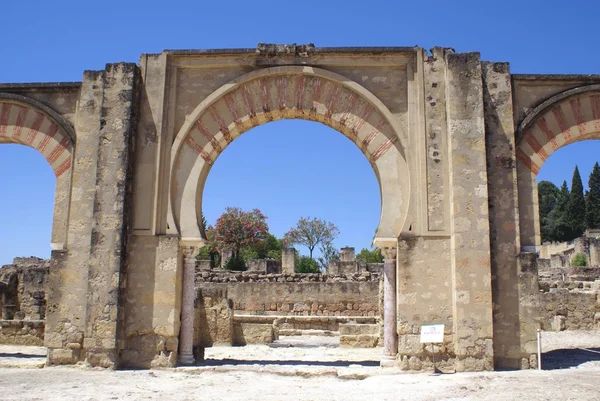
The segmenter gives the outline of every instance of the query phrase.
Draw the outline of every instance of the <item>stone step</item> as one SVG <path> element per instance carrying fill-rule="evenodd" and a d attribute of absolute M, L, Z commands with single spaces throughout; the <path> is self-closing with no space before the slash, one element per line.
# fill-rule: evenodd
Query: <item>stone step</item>
<path fill-rule="evenodd" d="M 304 330 L 302 329 L 279 329 L 278 332 L 280 336 L 314 336 L 335 337 L 340 335 L 339 332 L 327 330 L 309 329 Z"/>
<path fill-rule="evenodd" d="M 379 342 L 379 335 L 340 335 L 340 348 L 374 348 L 378 346 Z"/>
<path fill-rule="evenodd" d="M 353 336 L 362 335 L 375 335 L 379 336 L 380 328 L 379 324 L 363 324 L 348 323 L 344 324 L 340 324 L 339 329 L 340 335 L 344 336 L 345 335 L 355 335 Z"/>

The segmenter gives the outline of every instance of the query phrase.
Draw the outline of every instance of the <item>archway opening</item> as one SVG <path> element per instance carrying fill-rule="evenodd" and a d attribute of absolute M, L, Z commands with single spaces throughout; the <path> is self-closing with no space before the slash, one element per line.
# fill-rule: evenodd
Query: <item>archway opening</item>
<path fill-rule="evenodd" d="M 56 180 L 55 174 L 45 158 L 37 150 L 27 146 L 16 144 L 0 144 L 0 179 L 3 189 L 3 195 L 0 199 L 0 224 L 1 228 L 0 237 L 3 245 L 0 249 L 0 265 L 11 264 L 14 257 L 24 257 L 33 256 L 49 260 L 51 249 L 51 238 Z"/>
<path fill-rule="evenodd" d="M 593 282 L 600 279 L 600 261 L 598 257 L 600 248 L 600 199 L 598 195 L 600 184 L 600 140 L 583 140 L 566 145 L 553 152 L 543 164 L 537 176 L 537 187 L 539 216 L 538 220 L 541 244 L 538 248 L 538 276 L 540 288 L 540 324 L 546 338 L 542 364 L 543 369 L 562 369 L 579 365 L 593 358 L 593 354 L 579 351 L 583 349 L 599 349 L 598 336 L 588 336 L 587 332 L 594 329 L 593 323 L 596 312 L 596 293 Z"/>
<path fill-rule="evenodd" d="M 43 345 L 46 312 L 45 283 L 47 282 L 50 259 L 56 180 L 55 173 L 39 150 L 23 145 L 2 143 L 0 147 L 0 184 L 2 188 L 0 199 L 0 286 L 0 307 L 2 323 L 2 337 L 4 344 L 15 344 L 4 346 L 4 359 L 25 351 L 16 344 L 36 345 L 27 349 L 27 364 L 33 366 L 44 365 L 46 350 Z"/>
<path fill-rule="evenodd" d="M 326 365 L 336 361 L 339 365 L 361 363 L 368 366 L 379 366 L 380 349 L 376 348 L 378 339 L 379 293 L 379 263 L 364 258 L 367 253 L 378 255 L 372 244 L 381 215 L 381 201 L 380 186 L 373 167 L 353 142 L 328 126 L 313 121 L 284 119 L 267 123 L 251 129 L 228 146 L 214 162 L 204 185 L 201 210 L 208 225 L 213 227 L 228 205 L 247 211 L 257 208 L 266 216 L 270 234 L 280 241 L 304 217 L 314 217 L 334 224 L 340 231 L 330 245 L 337 253 L 328 264 L 321 243 L 314 250 L 313 256 L 323 274 L 299 275 L 298 264 L 309 257 L 309 248 L 300 244 L 293 245 L 297 252 L 295 260 L 297 274 L 286 274 L 281 256 L 273 255 L 244 254 L 268 260 L 261 264 L 261 259 L 245 262 L 249 272 L 231 274 L 222 269 L 227 264 L 223 260 L 209 271 L 206 261 L 198 285 L 200 293 L 214 294 L 216 289 L 224 290 L 232 306 L 233 322 L 232 345 L 251 344 L 262 347 L 261 362 L 267 365 L 281 359 L 291 362 Z M 214 344 L 206 349 L 205 356 L 210 363 L 245 363 L 257 349 L 252 347 L 241 348 L 219 347 L 217 338 L 212 333 Z M 199 325 L 211 326 L 206 313 L 198 313 Z M 363 330 L 364 344 L 357 344 L 357 333 L 348 334 L 353 330 Z M 281 353 L 281 347 L 293 349 L 292 353 Z M 362 347 L 351 353 L 345 346 Z"/>

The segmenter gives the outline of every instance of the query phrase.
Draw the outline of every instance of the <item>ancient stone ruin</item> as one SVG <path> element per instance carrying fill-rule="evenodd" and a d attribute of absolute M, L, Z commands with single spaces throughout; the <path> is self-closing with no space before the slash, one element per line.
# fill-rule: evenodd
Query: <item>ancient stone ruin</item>
<path fill-rule="evenodd" d="M 0 309 L 2 313 L 2 320 L 0 320 L 0 344 L 43 345 L 46 311 L 46 288 L 49 270 L 49 261 L 34 257 L 28 258 L 15 258 L 13 264 L 0 267 Z"/>
<path fill-rule="evenodd" d="M 541 245 L 537 199 L 537 175 L 545 160 L 556 150 L 573 142 L 600 137 L 600 76 L 510 74 L 509 63 L 482 61 L 479 53 L 459 53 L 450 48 L 390 47 L 368 48 L 321 48 L 311 45 L 262 45 L 252 49 L 208 50 L 166 50 L 159 54 L 143 54 L 138 63 L 113 63 L 98 71 L 84 71 L 81 82 L 67 83 L 0 84 L 0 143 L 18 143 L 38 149 L 57 176 L 52 237 L 52 255 L 47 275 L 44 342 L 50 364 L 86 363 L 107 368 L 191 365 L 201 354 L 195 333 L 212 327 L 197 317 L 195 255 L 204 242 L 201 219 L 204 183 L 217 156 L 240 135 L 271 120 L 300 118 L 326 124 L 355 143 L 374 170 L 380 186 L 381 216 L 374 243 L 385 255 L 382 273 L 382 365 L 425 370 L 431 363 L 431 355 L 418 340 L 423 323 L 444 324 L 444 336 L 439 359 L 457 371 L 528 368 L 536 365 L 536 331 L 540 325 L 537 256 Z M 226 296 L 206 295 L 212 308 L 230 301 L 229 288 Z M 281 274 L 291 274 L 289 258 L 284 257 Z M 342 259 L 335 274 L 344 276 L 348 267 Z"/>

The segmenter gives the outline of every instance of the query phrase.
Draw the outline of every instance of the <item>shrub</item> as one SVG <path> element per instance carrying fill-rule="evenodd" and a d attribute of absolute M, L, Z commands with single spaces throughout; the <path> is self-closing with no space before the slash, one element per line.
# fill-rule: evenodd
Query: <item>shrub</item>
<path fill-rule="evenodd" d="M 579 253 L 575 255 L 571 262 L 571 266 L 584 267 L 588 265 L 587 259 L 586 255 L 582 253 Z"/>
<path fill-rule="evenodd" d="M 236 271 L 245 271 L 247 268 L 244 259 L 240 257 L 231 257 L 226 263 L 224 267 L 225 270 Z"/>
<path fill-rule="evenodd" d="M 299 261 L 296 265 L 295 272 L 298 273 L 320 273 L 319 264 L 315 260 L 311 258 L 306 256 L 302 256 Z"/>

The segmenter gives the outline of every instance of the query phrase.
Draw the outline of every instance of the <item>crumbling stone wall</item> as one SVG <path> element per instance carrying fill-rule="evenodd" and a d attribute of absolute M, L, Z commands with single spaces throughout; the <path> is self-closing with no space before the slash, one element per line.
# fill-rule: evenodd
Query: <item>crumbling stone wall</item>
<path fill-rule="evenodd" d="M 262 274 L 247 272 L 239 273 L 224 271 L 203 271 L 196 275 L 196 284 L 199 289 L 222 290 L 233 303 L 233 307 L 236 313 L 253 314 L 279 315 L 330 316 L 336 315 L 379 316 L 379 296 L 380 275 L 366 272 L 346 275 L 311 274 Z"/>
<path fill-rule="evenodd" d="M 550 289 L 546 287 L 540 295 L 541 305 L 541 312 L 540 321 L 542 330 L 552 331 L 569 330 L 600 330 L 600 280 L 585 290 L 583 283 L 554 283 Z"/>
<path fill-rule="evenodd" d="M 46 305 L 45 294 L 49 270 L 49 261 L 34 257 L 27 258 L 15 258 L 13 264 L 4 266 L 0 268 L 0 305 L 2 312 L 2 319 L 7 320 L 41 320 L 45 319 L 46 311 Z"/>
<path fill-rule="evenodd" d="M 42 320 L 0 320 L 0 344 L 24 345 L 29 346 L 43 346 L 44 342 L 45 322 Z"/>

